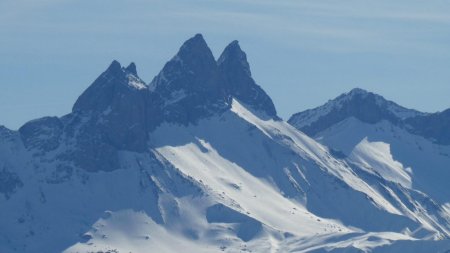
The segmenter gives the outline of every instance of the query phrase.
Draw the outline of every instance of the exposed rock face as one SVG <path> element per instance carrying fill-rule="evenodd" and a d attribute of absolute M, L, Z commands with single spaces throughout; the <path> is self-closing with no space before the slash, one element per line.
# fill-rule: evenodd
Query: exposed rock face
<path fill-rule="evenodd" d="M 148 149 L 149 133 L 164 122 L 186 125 L 196 123 L 199 119 L 222 113 L 231 108 L 231 102 L 233 97 L 244 103 L 254 110 L 262 112 L 271 118 L 277 118 L 275 108 L 270 98 L 252 79 L 246 56 L 236 41 L 228 45 L 217 62 L 202 36 L 199 33 L 185 42 L 174 57 L 168 62 L 148 86 L 140 79 L 134 63 L 125 68 L 116 60 L 83 92 L 74 105 L 71 113 L 61 118 L 48 117 L 29 122 L 20 129 L 21 138 L 27 148 L 38 148 L 43 152 L 53 151 L 63 144 L 67 147 L 63 152 L 57 154 L 58 157 L 88 171 L 109 171 L 119 168 L 118 151 L 123 150 L 142 152 Z"/>
<path fill-rule="evenodd" d="M 90 114 L 86 115 L 73 113 L 64 117 L 65 127 L 65 144 L 67 145 L 67 149 L 62 153 L 57 155 L 61 160 L 70 161 L 80 168 L 90 172 L 99 171 L 111 171 L 119 168 L 118 149 L 113 143 L 109 137 L 111 130 L 109 129 L 107 124 L 98 124 L 97 120 L 98 114 L 94 114 L 92 118 Z"/>
<path fill-rule="evenodd" d="M 162 115 L 154 115 L 164 121 L 185 124 L 191 123 L 202 117 L 208 116 L 216 112 L 224 111 L 229 108 L 230 98 L 225 94 L 224 85 L 224 81 L 219 74 L 217 65 L 211 51 L 201 35 L 197 34 L 183 44 L 178 53 L 166 64 L 162 70 L 153 80 L 150 85 L 151 99 L 151 106 L 155 112 L 159 108 Z"/>
<path fill-rule="evenodd" d="M 20 134 L 25 147 L 30 148 L 28 149 L 36 148 L 44 152 L 47 152 L 55 149 L 59 146 L 60 142 L 60 138 L 63 130 L 63 125 L 59 118 L 55 117 L 45 117 L 28 122 L 19 129 Z"/>
<path fill-rule="evenodd" d="M 1 140 L 5 140 L 10 139 L 14 134 L 15 136 L 16 132 L 9 129 L 2 125 L 0 125 L 0 136 Z"/>
<path fill-rule="evenodd" d="M 130 64 L 127 68 L 123 68 L 117 61 L 113 61 L 107 70 L 100 75 L 94 82 L 79 98 L 74 105 L 72 113 L 64 118 L 65 123 L 66 141 L 70 147 L 69 151 L 59 156 L 65 159 L 73 159 L 75 164 L 89 171 L 103 170 L 108 171 L 119 168 L 117 150 L 143 151 L 146 147 L 147 137 L 147 100 L 148 96 L 146 84 L 138 77 L 135 64 Z"/>
<path fill-rule="evenodd" d="M 23 184 L 19 177 L 14 173 L 10 171 L 5 168 L 0 168 L 0 194 L 3 194 L 6 199 L 10 199 L 9 198 L 17 189 L 18 188 L 23 186 Z"/>
<path fill-rule="evenodd" d="M 379 95 L 357 88 L 347 93 L 340 96 L 315 109 L 309 110 L 292 115 L 288 122 L 308 134 L 312 136 L 321 131 L 347 118 L 352 117 L 359 119 L 363 122 L 372 124 L 383 120 L 387 120 L 394 124 L 402 124 L 403 119 L 424 114 L 417 111 L 405 108 L 385 99 Z"/>
<path fill-rule="evenodd" d="M 431 139 L 440 144 L 446 145 L 450 144 L 450 108 L 442 112 L 410 118 L 406 120 L 406 124 L 407 124 L 411 127 L 410 130 L 414 133 Z"/>
<path fill-rule="evenodd" d="M 249 65 L 245 54 L 240 48 L 238 42 L 234 41 L 227 46 L 217 62 L 216 62 L 212 53 L 201 35 L 197 34 L 183 44 L 178 53 L 165 65 L 163 69 L 153 80 L 149 86 L 151 97 L 151 110 L 158 111 L 162 114 L 155 113 L 151 115 L 154 123 L 157 118 L 163 121 L 187 124 L 194 122 L 200 118 L 209 116 L 215 113 L 219 113 L 230 108 L 231 98 L 233 97 L 241 101 L 255 110 L 263 112 L 272 118 L 276 117 L 276 110 L 269 96 L 252 79 Z"/>
<path fill-rule="evenodd" d="M 146 124 L 147 98 L 148 96 L 146 84 L 137 76 L 136 67 L 132 64 L 126 68 L 121 67 L 117 61 L 113 61 L 109 68 L 97 78 L 94 82 L 79 98 L 76 102 L 73 108 L 73 114 L 78 114 L 83 117 L 89 117 L 90 123 L 102 130 L 104 141 L 119 149 L 139 151 L 145 150 L 147 130 Z"/>
<path fill-rule="evenodd" d="M 247 61 L 246 54 L 240 48 L 238 41 L 232 41 L 225 49 L 218 61 L 219 69 L 225 80 L 227 93 L 249 106 L 256 111 L 261 111 L 272 117 L 276 117 L 276 109 L 271 99 L 260 86 L 256 84 L 251 75 L 250 67 Z"/>
<path fill-rule="evenodd" d="M 300 130 L 312 136 L 347 118 L 353 117 L 365 123 L 373 124 L 385 120 L 390 122 L 398 126 L 403 127 L 412 133 L 430 139 L 439 144 L 450 144 L 450 113 L 450 109 L 439 113 L 424 113 L 414 110 L 405 108 L 385 99 L 382 96 L 357 88 L 347 93 L 343 94 L 321 106 L 314 109 L 308 110 L 292 115 L 288 122 Z"/>

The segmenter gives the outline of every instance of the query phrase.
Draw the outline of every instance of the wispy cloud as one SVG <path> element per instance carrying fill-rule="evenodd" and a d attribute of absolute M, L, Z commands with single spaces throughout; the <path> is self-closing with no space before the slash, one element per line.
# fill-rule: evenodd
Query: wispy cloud
<path fill-rule="evenodd" d="M 291 47 L 307 47 L 311 49 L 335 51 L 379 51 L 402 52 L 406 50 L 423 50 L 428 54 L 430 48 L 446 50 L 439 41 L 442 39 L 437 33 L 433 34 L 428 33 L 430 22 L 434 27 L 450 25 L 450 4 L 437 0 L 432 2 L 415 0 L 384 1 L 352 0 L 327 0 L 321 1 L 299 0 L 274 1 L 268 0 L 235 0 L 217 1 L 193 0 L 188 2 L 171 0 L 163 1 L 152 1 L 132 0 L 121 4 L 112 2 L 107 5 L 102 1 L 93 0 L 88 3 L 70 0 L 60 1 L 51 0 L 41 1 L 22 0 L 12 1 L 7 0 L 0 5 L 1 19 L 0 28 L 18 36 L 54 36 L 61 32 L 68 38 L 75 36 L 88 36 L 99 34 L 104 36 L 120 34 L 127 36 L 142 32 L 166 34 L 194 30 L 216 33 L 232 33 L 241 34 L 250 33 L 268 39 L 272 39 Z M 277 37 L 286 37 L 290 40 L 278 40 Z"/>

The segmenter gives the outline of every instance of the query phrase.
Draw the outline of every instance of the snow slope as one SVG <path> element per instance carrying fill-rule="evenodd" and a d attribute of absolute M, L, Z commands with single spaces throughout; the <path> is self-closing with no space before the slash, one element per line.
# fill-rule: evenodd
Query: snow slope
<path fill-rule="evenodd" d="M 194 252 L 237 252 L 244 249 L 259 252 L 313 252 L 354 248 L 369 251 L 385 245 L 397 245 L 397 240 L 413 242 L 437 233 L 439 229 L 424 222 L 411 219 L 378 189 L 357 176 L 353 169 L 343 161 L 333 158 L 324 147 L 284 122 L 272 119 L 262 120 L 234 99 L 231 111 L 199 122 L 195 125 L 184 126 L 173 124 L 162 125 L 151 134 L 148 153 L 121 152 L 121 169 L 109 172 L 88 173 L 78 170 L 63 182 L 49 183 L 57 166 L 51 162 L 38 165 L 33 171 L 17 170 L 24 186 L 8 200 L 2 199 L 2 227 L 8 227 L 8 234 L 2 234 L 2 252 L 36 252 L 44 248 L 49 252 L 91 252 L 113 250 L 120 252 L 174 252 L 182 249 Z M 16 140 L 24 164 L 9 164 L 9 166 L 27 166 L 35 161 Z M 11 142 L 1 144 L 3 150 Z M 237 138 L 227 138 L 231 134 Z M 431 242 L 419 240 L 427 244 Z"/>
<path fill-rule="evenodd" d="M 370 124 L 364 123 L 354 118 L 350 118 L 316 135 L 316 139 L 322 143 L 343 152 L 347 155 L 349 160 L 382 175 L 385 179 L 400 183 L 406 187 L 417 189 L 426 193 L 442 203 L 448 203 L 450 200 L 450 196 L 448 188 L 448 178 L 450 178 L 450 146 L 445 146 L 436 144 L 426 138 L 412 134 L 400 127 L 394 125 L 387 121 L 383 121 L 376 124 Z"/>
<path fill-rule="evenodd" d="M 426 117 L 427 114 L 404 108 L 385 100 L 381 96 L 361 90 L 356 89 L 348 93 L 344 94 L 320 107 L 293 115 L 289 122 L 298 129 L 308 131 L 315 140 L 329 147 L 330 152 L 347 161 L 357 172 L 359 176 L 369 181 L 369 177 L 381 178 L 386 181 L 385 185 L 398 185 L 399 190 L 410 192 L 406 198 L 415 199 L 415 204 L 419 203 L 422 207 L 408 208 L 410 215 L 426 220 L 430 224 L 434 223 L 441 227 L 448 235 L 450 218 L 448 209 L 450 194 L 448 186 L 450 157 L 450 146 L 439 144 L 443 142 L 416 134 L 418 130 L 408 123 L 412 119 Z M 338 108 L 339 101 L 347 101 L 346 106 L 350 104 L 361 108 L 357 110 Z M 428 206 L 431 213 L 437 213 L 429 217 L 422 217 L 420 209 L 424 206 Z M 394 198 L 406 199 L 395 193 L 391 190 L 390 191 Z M 426 196 L 422 203 L 414 196 Z M 307 115 L 310 120 L 298 123 Z M 373 98 L 377 101 L 383 101 L 374 106 Z M 408 112 L 399 115 L 399 111 Z M 326 108 L 335 108 L 327 111 Z M 429 129 L 434 129 L 430 124 Z M 433 219 L 440 216 L 439 220 Z"/>

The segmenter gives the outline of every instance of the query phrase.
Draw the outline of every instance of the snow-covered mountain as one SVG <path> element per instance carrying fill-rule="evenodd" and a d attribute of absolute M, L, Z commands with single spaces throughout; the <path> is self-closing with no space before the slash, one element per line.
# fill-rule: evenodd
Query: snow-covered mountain
<path fill-rule="evenodd" d="M 448 183 L 450 176 L 450 143 L 448 137 L 450 133 L 450 110 L 436 113 L 424 113 L 405 108 L 385 99 L 379 95 L 360 89 L 355 89 L 338 97 L 317 108 L 295 114 L 287 121 L 298 129 L 310 135 L 317 141 L 329 147 L 331 152 L 336 154 L 349 163 L 360 168 L 373 175 L 377 175 L 390 182 L 399 184 L 409 189 L 413 189 L 432 198 L 435 205 L 439 206 L 447 213 L 450 206 L 450 189 Z"/>
<path fill-rule="evenodd" d="M 0 252 L 310 252 L 445 252 L 450 250 L 450 207 L 444 200 L 450 196 L 444 188 L 439 194 L 438 186 L 448 174 L 435 167 L 429 179 L 441 175 L 434 192 L 415 186 L 415 175 L 391 156 L 373 161 L 365 156 L 386 151 L 390 146 L 367 139 L 353 158 L 344 155 L 346 150 L 326 147 L 280 119 L 270 98 L 252 78 L 248 62 L 237 41 L 232 42 L 216 61 L 202 36 L 197 35 L 184 43 L 178 52 L 149 84 L 139 78 L 134 63 L 124 68 L 115 60 L 77 100 L 71 113 L 61 117 L 46 117 L 28 122 L 16 132 L 0 126 Z M 404 109 L 392 103 L 389 108 L 395 111 L 402 122 L 412 115 L 416 117 L 407 133 L 414 137 L 419 126 L 429 121 L 419 118 L 435 116 Z M 421 148 L 450 153 L 446 146 L 428 140 L 443 135 L 424 127 Z M 338 127 L 342 121 L 328 120 Z M 313 116 L 307 116 L 309 122 L 314 123 Z M 395 126 L 402 130 L 403 125 L 397 122 Z M 373 152 L 364 152 L 372 147 Z"/>

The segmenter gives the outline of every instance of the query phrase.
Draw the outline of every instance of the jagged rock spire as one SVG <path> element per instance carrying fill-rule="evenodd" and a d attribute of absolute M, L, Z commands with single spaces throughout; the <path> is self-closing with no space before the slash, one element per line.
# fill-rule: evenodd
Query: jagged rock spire
<path fill-rule="evenodd" d="M 196 73 L 207 71 L 213 68 L 215 64 L 215 60 L 213 55 L 206 42 L 201 34 L 196 34 L 195 36 L 187 40 L 181 47 L 175 58 L 176 61 L 180 60 L 183 66 L 187 68 L 187 69 Z"/>
<path fill-rule="evenodd" d="M 145 83 L 137 77 L 136 67 L 134 63 L 131 63 L 127 68 L 123 68 L 118 61 L 114 60 L 109 66 L 82 94 L 77 100 L 73 107 L 73 111 L 95 111 L 100 112 L 105 110 L 114 102 L 114 98 L 121 95 L 117 93 L 127 93 L 127 89 L 139 87 L 146 87 Z"/>
<path fill-rule="evenodd" d="M 185 42 L 174 57 L 168 62 L 148 87 L 137 75 L 136 66 L 133 62 L 125 68 L 118 61 L 113 61 L 110 65 L 77 100 L 73 108 L 73 115 L 87 115 L 92 125 L 96 125 L 97 133 L 90 132 L 89 127 L 81 131 L 86 137 L 81 149 L 88 150 L 93 150 L 92 139 L 88 136 L 95 135 L 103 139 L 95 141 L 119 149 L 142 151 L 146 146 L 147 134 L 163 122 L 171 122 L 181 124 L 195 123 L 199 119 L 223 112 L 231 107 L 231 98 L 234 97 L 255 111 L 262 112 L 272 118 L 276 117 L 275 108 L 271 100 L 263 90 L 252 79 L 250 69 L 246 55 L 241 49 L 238 42 L 234 41 L 228 45 L 217 62 L 201 34 L 197 34 Z"/>
<path fill-rule="evenodd" d="M 111 64 L 109 66 L 105 72 L 114 73 L 118 73 L 122 71 L 122 67 L 120 63 L 116 60 L 113 60 Z"/>
<path fill-rule="evenodd" d="M 249 106 L 253 109 L 264 113 L 271 117 L 276 117 L 276 109 L 271 99 L 260 86 L 256 84 L 252 77 L 248 61 L 245 52 L 241 50 L 238 41 L 235 40 L 227 46 L 221 55 L 218 61 L 218 68 L 225 80 L 225 88 L 227 93 Z"/>
<path fill-rule="evenodd" d="M 133 62 L 132 62 L 124 69 L 128 72 L 136 76 L 136 77 L 138 76 L 135 63 Z"/>
<path fill-rule="evenodd" d="M 221 55 L 218 60 L 218 65 L 223 67 L 227 67 L 230 69 L 234 70 L 234 72 L 242 72 L 242 74 L 249 76 L 251 76 L 250 67 L 245 52 L 240 48 L 238 40 L 234 40 L 226 47 Z"/>
<path fill-rule="evenodd" d="M 113 61 L 110 65 L 77 100 L 73 108 L 73 115 L 89 115 L 90 120 L 88 124 L 93 124 L 95 129 L 102 133 L 97 135 L 102 136 L 104 142 L 118 149 L 134 150 L 139 151 L 145 148 L 147 130 L 146 125 L 147 87 L 143 81 L 137 77 L 136 67 L 134 63 L 130 64 L 127 68 L 123 68 L 118 61 Z M 84 150 L 93 150 L 89 135 L 95 135 L 88 127 L 80 132 L 87 137 L 79 137 L 86 140 L 82 143 Z"/>
<path fill-rule="evenodd" d="M 214 85 L 209 80 L 212 73 L 216 71 L 217 67 L 213 54 L 207 45 L 201 34 L 198 34 L 183 43 L 178 52 L 169 62 L 167 62 L 159 74 L 153 79 L 151 86 L 161 90 L 173 88 L 179 88 L 186 85 L 181 82 L 189 81 L 190 89 L 192 89 L 198 86 L 210 86 Z M 188 78 L 194 80 L 185 80 Z"/>
<path fill-rule="evenodd" d="M 223 81 L 219 74 L 217 64 L 211 51 L 200 33 L 187 40 L 181 47 L 177 54 L 168 62 L 157 76 L 153 80 L 150 86 L 152 97 L 152 103 L 161 107 L 161 113 L 165 115 L 164 120 L 171 122 L 176 122 L 185 124 L 218 111 L 222 111 L 229 107 L 229 103 L 223 89 Z"/>

